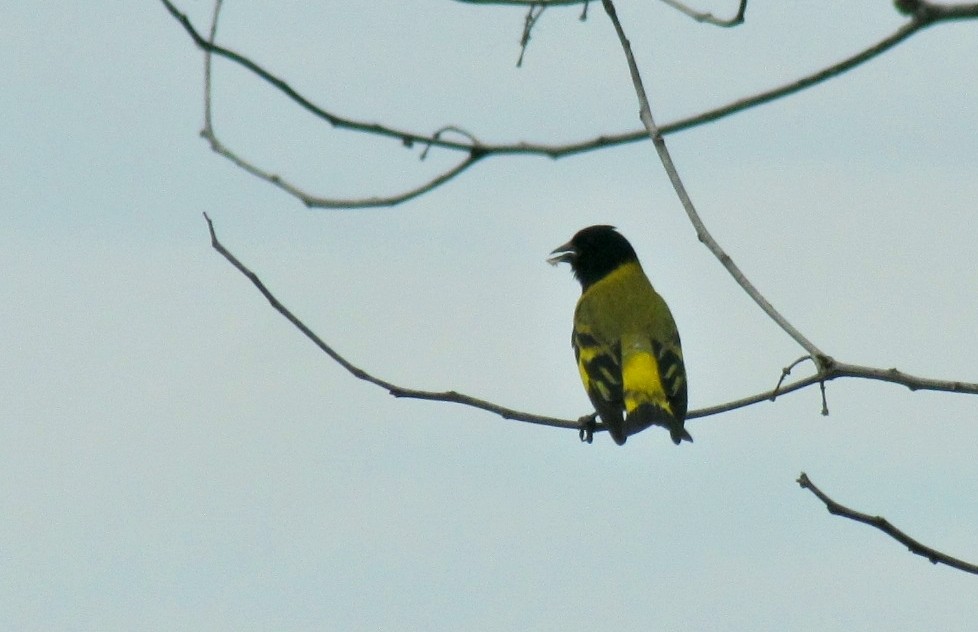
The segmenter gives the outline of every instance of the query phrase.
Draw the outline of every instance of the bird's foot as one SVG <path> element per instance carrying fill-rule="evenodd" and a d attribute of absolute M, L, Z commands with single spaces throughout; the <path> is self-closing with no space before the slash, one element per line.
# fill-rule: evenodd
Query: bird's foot
<path fill-rule="evenodd" d="M 597 412 L 589 415 L 584 416 L 579 419 L 580 426 L 579 431 L 579 437 L 581 441 L 590 444 L 593 442 L 593 436 L 596 429 L 596 422 Z"/>

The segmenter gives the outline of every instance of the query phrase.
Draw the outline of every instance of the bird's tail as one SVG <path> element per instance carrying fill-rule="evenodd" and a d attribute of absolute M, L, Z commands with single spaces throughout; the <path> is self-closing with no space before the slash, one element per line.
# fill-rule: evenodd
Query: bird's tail
<path fill-rule="evenodd" d="M 682 441 L 693 442 L 693 438 L 684 427 L 683 421 L 673 420 L 673 423 L 669 427 L 672 440 L 674 444 L 679 445 Z"/>
<path fill-rule="evenodd" d="M 628 413 L 625 422 L 625 435 L 632 435 L 645 429 L 652 425 L 658 425 L 668 428 L 673 442 L 678 445 L 684 440 L 692 443 L 693 439 L 684 426 L 684 421 L 676 418 L 663 408 L 647 401 L 638 406 Z"/>

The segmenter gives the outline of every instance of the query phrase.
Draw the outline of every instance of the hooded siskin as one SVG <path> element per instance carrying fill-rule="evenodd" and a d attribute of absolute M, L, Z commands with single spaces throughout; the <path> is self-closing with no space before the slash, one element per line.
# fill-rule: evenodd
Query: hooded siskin
<path fill-rule="evenodd" d="M 687 409 L 687 383 L 678 331 L 668 306 L 648 280 L 630 243 L 611 226 L 599 225 L 582 229 L 566 244 L 555 249 L 548 261 L 553 264 L 568 262 L 583 289 L 575 310 L 572 344 L 584 387 L 598 414 L 615 442 L 621 446 L 629 436 L 656 424 L 668 428 L 675 444 L 693 439 L 683 427 Z"/>

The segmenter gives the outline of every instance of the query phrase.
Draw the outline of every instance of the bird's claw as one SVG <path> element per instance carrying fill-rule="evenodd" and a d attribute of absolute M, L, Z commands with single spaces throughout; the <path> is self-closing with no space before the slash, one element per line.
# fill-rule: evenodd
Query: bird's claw
<path fill-rule="evenodd" d="M 579 431 L 579 437 L 581 441 L 590 444 L 593 442 L 593 436 L 596 428 L 595 413 L 581 418 L 580 421 L 581 425 Z"/>

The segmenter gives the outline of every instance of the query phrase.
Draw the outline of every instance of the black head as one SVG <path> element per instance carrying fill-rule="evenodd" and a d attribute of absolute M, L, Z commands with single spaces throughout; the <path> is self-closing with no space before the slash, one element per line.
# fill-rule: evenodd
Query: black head
<path fill-rule="evenodd" d="M 554 265 L 563 262 L 569 263 L 575 276 L 584 290 L 623 264 L 637 261 L 637 255 L 630 244 L 613 226 L 603 225 L 596 225 L 581 230 L 567 243 L 554 250 L 548 261 Z"/>

